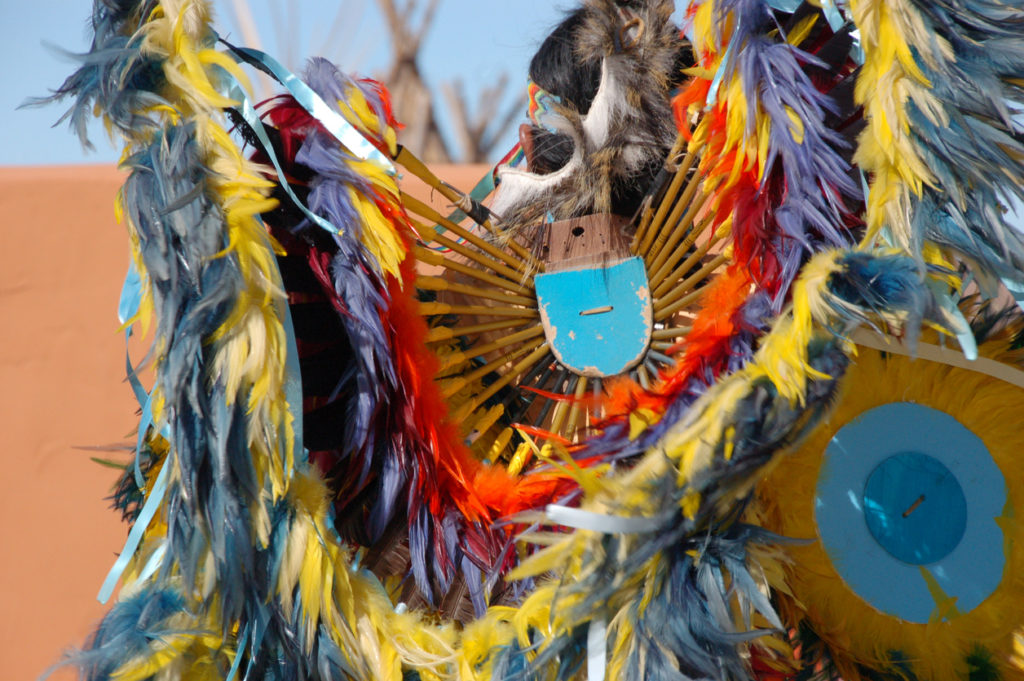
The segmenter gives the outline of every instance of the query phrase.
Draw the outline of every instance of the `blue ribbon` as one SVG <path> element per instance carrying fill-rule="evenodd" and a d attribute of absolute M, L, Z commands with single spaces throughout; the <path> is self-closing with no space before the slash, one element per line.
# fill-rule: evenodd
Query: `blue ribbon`
<path fill-rule="evenodd" d="M 317 225 L 332 234 L 341 235 L 343 230 L 335 226 L 331 222 L 309 210 L 305 205 L 293 192 L 273 148 L 261 119 L 235 77 L 227 71 L 222 71 L 232 84 L 227 96 L 240 102 L 240 113 L 260 141 L 278 176 L 280 186 L 304 215 Z"/>
<path fill-rule="evenodd" d="M 1014 298 L 1020 308 L 1024 311 L 1024 281 L 1009 279 L 1004 277 L 1000 279 L 1008 291 Z"/>
<path fill-rule="evenodd" d="M 133 464 L 135 481 L 138 488 L 143 489 L 145 485 L 144 477 L 141 471 L 140 458 L 143 437 L 147 429 L 152 423 L 151 398 L 139 379 L 131 360 L 127 345 L 133 329 L 129 326 L 125 331 L 126 347 L 126 376 L 143 414 L 139 429 Z M 118 308 L 118 317 L 121 324 L 125 324 L 138 313 L 142 295 L 141 275 L 133 261 L 129 266 L 121 292 Z"/>
<path fill-rule="evenodd" d="M 167 489 L 169 473 L 172 464 L 169 459 L 164 462 L 158 475 L 153 488 L 133 526 L 118 558 L 105 579 L 97 597 L 100 603 L 105 604 L 111 596 L 119 580 L 139 545 L 146 529 L 154 517 Z"/>
<path fill-rule="evenodd" d="M 951 295 L 946 284 L 930 279 L 927 284 L 933 293 L 937 302 L 947 315 L 956 322 L 956 328 L 952 329 L 961 347 L 964 356 L 969 360 L 976 360 L 978 356 L 977 344 L 969 324 Z"/>
<path fill-rule="evenodd" d="M 140 573 L 139 578 L 140 583 L 144 581 L 154 574 L 161 564 L 166 553 L 166 543 L 159 546 L 151 555 L 144 568 Z"/>
<path fill-rule="evenodd" d="M 362 133 L 331 108 L 318 94 L 298 77 L 269 55 L 259 50 L 231 46 L 231 49 L 257 62 L 284 87 L 306 111 L 320 122 L 330 134 L 356 156 L 376 164 L 391 176 L 396 176 L 397 172 L 392 162 L 365 138 Z M 339 235 L 341 231 L 322 218 L 309 211 L 293 193 L 280 166 L 261 120 L 237 81 L 231 74 L 227 74 L 234 87 L 229 97 L 242 102 L 241 114 L 257 135 L 278 175 L 281 187 L 307 217 L 328 231 Z M 468 196 L 473 200 L 480 203 L 494 191 L 496 184 L 493 169 L 480 179 Z M 468 216 L 461 209 L 457 209 L 446 217 L 457 224 Z M 446 230 L 437 224 L 434 229 L 438 234 Z"/>
<path fill-rule="evenodd" d="M 265 52 L 248 48 L 232 47 L 232 49 L 261 64 L 295 99 L 304 109 L 324 125 L 327 130 L 352 153 L 362 159 L 373 163 L 392 176 L 397 175 L 392 161 L 382 153 L 356 128 L 330 107 L 318 94 L 298 77 Z"/>
<path fill-rule="evenodd" d="M 732 60 L 732 56 L 735 43 L 735 40 L 730 40 L 729 44 L 723 57 L 722 61 L 713 78 L 706 101 L 706 110 L 710 110 L 715 105 L 718 95 L 718 90 L 724 77 L 725 72 Z"/>
<path fill-rule="evenodd" d="M 284 308 L 282 323 L 286 336 L 287 349 L 285 371 L 285 396 L 289 406 L 289 411 L 292 417 L 293 441 L 293 451 L 295 456 L 305 458 L 303 424 L 303 394 L 296 337 L 290 307 L 286 304 Z"/>
<path fill-rule="evenodd" d="M 827 21 L 832 31 L 835 32 L 846 23 L 844 18 L 835 1 L 836 0 L 820 0 L 821 7 Z"/>
<path fill-rule="evenodd" d="M 166 491 L 168 471 L 172 464 L 168 458 L 164 463 L 151 491 L 142 508 L 119 556 L 109 571 L 97 597 L 102 604 L 107 602 L 128 564 L 138 548 L 145 530 L 155 515 Z M 145 489 L 145 479 L 141 470 L 140 460 L 143 441 L 147 432 L 153 423 L 152 404 L 152 394 L 146 391 L 136 372 L 126 347 L 126 371 L 127 379 L 142 411 L 133 462 L 135 482 L 139 489 Z M 141 276 L 133 261 L 130 265 L 123 284 L 118 306 L 118 320 L 124 324 L 137 314 L 142 296 Z M 152 555 L 140 575 L 140 579 L 144 580 L 153 574 L 162 561 L 167 546 L 161 546 Z M 169 427 L 165 425 L 160 433 L 166 438 L 170 438 Z M 126 346 L 133 330 L 129 327 L 125 331 Z"/>
<path fill-rule="evenodd" d="M 118 309 L 118 316 L 119 322 L 123 325 L 137 314 L 141 303 L 142 293 L 141 277 L 133 260 L 130 264 L 122 288 L 119 300 Z"/>
<path fill-rule="evenodd" d="M 285 175 L 260 118 L 235 77 L 222 69 L 231 83 L 229 97 L 240 102 L 241 114 L 257 136 L 276 171 L 282 188 L 298 208 L 313 222 L 330 233 L 340 235 L 342 231 L 324 218 L 310 211 L 294 193 Z M 303 395 L 298 357 L 297 343 L 289 306 L 285 303 L 282 324 L 286 335 L 287 351 L 286 358 L 285 395 L 292 418 L 293 434 L 293 452 L 298 456 L 304 457 L 304 440 L 302 414 Z"/>
<path fill-rule="evenodd" d="M 238 671 L 243 654 L 243 642 L 247 642 L 251 628 L 251 623 L 247 623 L 242 633 L 242 636 L 238 639 L 239 643 L 236 650 L 235 656 L 225 681 L 234 681 Z"/>
<path fill-rule="evenodd" d="M 128 381 L 142 410 L 142 419 L 140 423 L 133 462 L 136 486 L 140 489 L 145 487 L 144 477 L 141 472 L 140 459 L 142 440 L 146 430 L 152 422 L 151 399 L 150 394 L 146 391 L 138 377 L 132 364 L 129 353 L 126 346 L 126 373 Z M 126 330 L 126 343 L 131 334 L 131 330 Z"/>

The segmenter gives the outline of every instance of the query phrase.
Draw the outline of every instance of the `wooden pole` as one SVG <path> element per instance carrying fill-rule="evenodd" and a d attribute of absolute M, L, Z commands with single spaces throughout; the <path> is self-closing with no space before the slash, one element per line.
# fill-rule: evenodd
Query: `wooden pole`
<path fill-rule="evenodd" d="M 435 343 L 449 341 L 455 338 L 478 335 L 484 333 L 518 327 L 530 323 L 522 319 L 510 319 L 459 327 L 449 327 L 441 326 L 430 328 L 427 333 L 426 343 Z"/>
<path fill-rule="evenodd" d="M 448 399 L 470 384 L 511 361 L 525 354 L 534 348 L 540 349 L 537 344 L 531 346 L 527 344 L 519 348 L 468 373 L 454 379 L 448 384 L 442 386 L 441 391 L 443 397 Z M 544 342 L 541 346 L 546 351 L 548 343 Z M 486 399 L 477 401 L 477 406 Z M 476 405 L 468 411 L 475 411 Z M 512 374 L 504 374 L 509 377 Z"/>
<path fill-rule="evenodd" d="M 535 308 L 528 308 L 507 306 L 463 305 L 456 305 L 439 302 L 420 302 L 421 315 L 430 315 L 464 314 L 469 315 L 486 316 L 536 318 L 540 315 Z"/>
<path fill-rule="evenodd" d="M 663 199 L 656 214 L 638 247 L 632 251 L 643 256 L 651 249 L 652 243 L 664 223 L 666 213 L 674 206 L 681 202 L 675 201 L 675 197 L 681 185 L 687 179 L 694 162 L 698 156 L 699 151 L 698 147 L 691 147 L 677 170 L 670 189 L 672 195 L 670 200 L 668 193 Z"/>
<path fill-rule="evenodd" d="M 687 305 L 692 300 L 696 300 L 696 295 L 691 299 L 691 295 L 701 293 L 695 290 L 689 295 L 684 295 L 693 288 L 695 284 L 705 278 L 722 264 L 728 261 L 728 256 L 724 254 L 719 254 L 697 272 L 681 282 L 664 297 L 660 299 L 656 299 L 654 303 L 654 313 L 655 321 L 661 321 L 667 318 Z"/>
<path fill-rule="evenodd" d="M 454 188 L 438 179 L 414 154 L 404 147 L 400 147 L 394 160 L 465 212 L 469 214 L 472 209 L 469 198 Z M 493 225 L 491 219 L 487 218 L 478 223 L 504 242 L 536 270 L 543 271 L 543 264 L 533 256 L 530 252 L 504 232 Z M 474 221 L 481 216 L 473 217 Z"/>
<path fill-rule="evenodd" d="M 575 439 L 573 436 L 577 429 L 577 423 L 581 410 L 580 406 L 587 389 L 587 379 L 581 378 L 577 383 L 572 402 L 570 406 L 567 422 L 566 434 L 569 439 Z"/>
<path fill-rule="evenodd" d="M 462 243 L 457 242 L 441 235 L 435 233 L 434 241 L 484 268 L 527 287 L 532 287 L 532 280 L 522 272 L 516 271 Z M 415 227 L 424 228 L 423 224 L 415 223 Z"/>
<path fill-rule="evenodd" d="M 652 295 L 656 298 L 664 296 L 680 278 L 692 269 L 706 256 L 710 249 L 728 235 L 728 231 L 722 230 L 713 237 L 699 247 L 687 257 L 685 261 L 670 274 L 662 270 L 656 275 L 655 283 L 651 284 L 654 290 Z"/>
<path fill-rule="evenodd" d="M 457 236 L 464 239 L 490 255 L 501 260 L 514 269 L 527 273 L 529 269 L 524 261 L 486 241 L 477 235 L 444 217 L 430 206 L 407 194 L 402 192 L 399 197 L 407 209 L 419 215 L 425 219 L 440 225 Z M 428 226 L 423 232 L 432 231 Z M 421 234 L 421 237 L 426 238 L 427 234 Z M 429 238 L 435 238 L 432 233 Z"/>
<path fill-rule="evenodd" d="M 504 293 L 490 289 L 452 282 L 441 277 L 431 276 L 418 276 L 415 281 L 416 288 L 434 291 L 444 291 L 496 301 L 528 306 L 536 306 L 535 298 Z"/>
<path fill-rule="evenodd" d="M 413 251 L 417 260 L 427 264 L 444 267 L 508 291 L 528 297 L 533 297 L 533 291 L 529 288 L 452 259 L 446 258 L 440 254 L 420 246 L 414 246 Z"/>
<path fill-rule="evenodd" d="M 641 221 L 630 245 L 630 252 L 636 255 L 639 246 L 644 240 L 652 222 L 652 218 L 662 219 L 669 206 L 674 200 L 686 175 L 679 173 L 679 167 L 675 161 L 686 141 L 681 132 L 677 137 L 675 142 L 666 159 L 665 168 L 671 170 L 674 165 L 673 177 L 655 212 L 648 206 L 643 215 Z"/>
<path fill-rule="evenodd" d="M 673 204 L 671 213 L 663 224 L 652 224 L 651 234 L 648 236 L 655 236 L 653 242 L 649 243 L 647 248 L 641 248 L 640 253 L 649 264 L 653 258 L 661 249 L 669 235 L 662 225 L 674 225 L 679 221 L 680 217 L 690 206 L 694 196 L 703 181 L 699 174 L 696 170 L 689 175 L 685 189 L 679 199 Z"/>
<path fill-rule="evenodd" d="M 488 386 L 480 393 L 472 398 L 470 412 L 473 411 L 535 363 L 539 361 L 549 351 L 548 344 L 545 340 L 529 355 L 517 364 L 509 371 Z M 498 360 L 504 363 L 513 359 L 512 355 Z M 529 345 L 523 347 L 529 350 Z"/>
<path fill-rule="evenodd" d="M 543 326 L 537 325 L 480 346 L 472 346 L 464 351 L 455 351 L 442 357 L 441 371 L 475 357 L 481 357 L 491 352 L 543 335 Z"/>

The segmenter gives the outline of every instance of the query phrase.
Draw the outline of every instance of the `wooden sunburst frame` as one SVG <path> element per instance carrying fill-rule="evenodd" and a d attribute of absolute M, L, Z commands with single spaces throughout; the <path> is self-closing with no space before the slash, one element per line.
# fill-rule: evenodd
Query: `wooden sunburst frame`
<path fill-rule="evenodd" d="M 479 459 L 510 462 L 524 434 L 572 445 L 594 432 L 593 425 L 599 418 L 605 382 L 616 377 L 584 375 L 559 361 L 546 335 L 538 304 L 535 277 L 545 271 L 546 230 L 533 243 L 523 243 L 502 230 L 492 219 L 478 226 L 468 219 L 457 225 L 423 202 L 403 192 L 401 199 L 411 216 L 422 241 L 413 250 L 422 272 L 415 282 L 422 295 L 420 309 L 430 328 L 427 341 L 440 359 L 439 385 L 463 434 Z M 708 210 L 710 191 L 697 169 L 701 148 L 680 134 L 666 159 L 664 181 L 654 188 L 635 217 L 617 222 L 622 231 L 621 247 L 642 260 L 650 288 L 653 322 L 643 356 L 623 374 L 646 389 L 656 384 L 660 371 L 674 364 L 675 349 L 691 328 L 686 323 L 706 281 L 730 260 L 722 241 L 729 235 L 728 226 L 709 231 L 712 220 Z M 395 159 L 457 206 L 466 199 L 414 159 Z"/>

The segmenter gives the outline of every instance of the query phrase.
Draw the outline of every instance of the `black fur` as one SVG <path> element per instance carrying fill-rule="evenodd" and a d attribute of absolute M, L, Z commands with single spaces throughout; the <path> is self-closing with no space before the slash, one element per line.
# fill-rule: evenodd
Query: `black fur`
<path fill-rule="evenodd" d="M 527 172 L 502 171 L 506 194 L 495 202 L 503 222 L 514 231 L 533 227 L 550 214 L 557 220 L 604 211 L 632 217 L 654 182 L 676 135 L 669 102 L 672 91 L 685 80 L 682 69 L 692 64 L 691 48 L 670 20 L 673 4 L 666 0 L 592 0 L 572 12 L 549 34 L 530 63 L 530 78 L 540 87 L 561 99 L 556 121 L 557 133 L 534 124 L 522 132 L 528 160 Z M 599 144 L 591 144 L 584 125 L 601 87 L 602 65 L 618 87 L 607 133 Z M 554 178 L 546 178 L 571 162 L 575 152 L 582 157 L 575 172 L 554 184 Z M 643 30 L 630 32 L 629 20 L 638 19 Z"/>

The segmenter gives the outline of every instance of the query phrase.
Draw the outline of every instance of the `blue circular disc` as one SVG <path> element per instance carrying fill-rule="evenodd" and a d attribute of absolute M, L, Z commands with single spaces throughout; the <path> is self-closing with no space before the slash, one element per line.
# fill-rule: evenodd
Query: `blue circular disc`
<path fill-rule="evenodd" d="M 940 608 L 939 599 L 953 598 L 960 613 L 974 609 L 998 587 L 1005 569 L 1004 537 L 997 520 L 1003 516 L 1007 500 L 1006 481 L 983 441 L 951 415 L 931 407 L 907 402 L 892 402 L 865 411 L 837 431 L 824 452 L 815 492 L 815 517 L 819 538 L 835 569 L 850 589 L 876 609 L 909 622 L 926 623 Z"/>
<path fill-rule="evenodd" d="M 967 507 L 963 491 L 954 474 L 936 458 L 917 452 L 903 452 L 891 456 L 881 462 L 869 475 L 863 494 L 865 522 L 874 539 L 896 559 L 915 565 L 926 565 L 940 560 L 952 552 L 961 541 L 966 527 Z"/>

